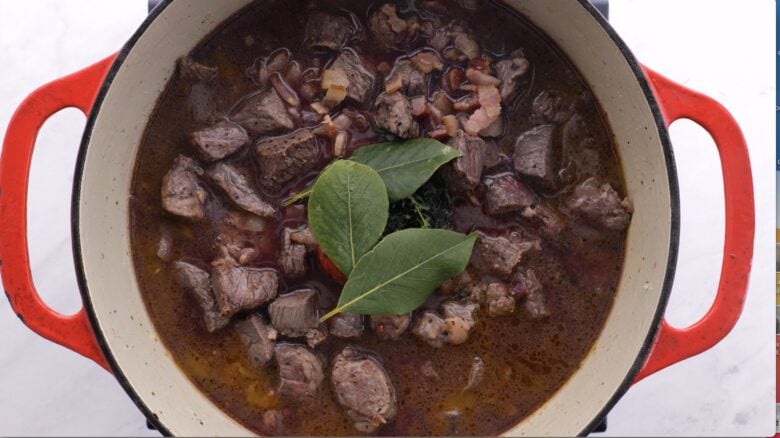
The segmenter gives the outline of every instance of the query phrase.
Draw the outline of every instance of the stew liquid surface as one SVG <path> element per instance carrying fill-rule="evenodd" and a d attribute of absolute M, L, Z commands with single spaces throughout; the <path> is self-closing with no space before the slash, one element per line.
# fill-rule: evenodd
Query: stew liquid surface
<path fill-rule="evenodd" d="M 160 337 L 181 368 L 216 405 L 257 434 L 310 435 L 494 435 L 507 430 L 537 409 L 573 374 L 599 334 L 612 305 L 624 252 L 626 216 L 601 216 L 591 208 L 593 192 L 625 195 L 620 165 L 608 127 L 595 100 L 573 66 L 536 28 L 498 3 L 475 1 L 413 1 L 397 3 L 397 15 L 407 28 L 390 49 L 376 34 L 370 20 L 386 2 L 289 0 L 254 2 L 202 42 L 173 75 L 151 118 L 135 166 L 131 197 L 131 233 L 134 262 L 143 298 Z M 333 137 L 316 134 L 319 153 L 313 163 L 297 176 L 273 187 L 263 183 L 252 144 L 293 130 L 261 134 L 245 126 L 251 143 L 220 159 L 206 159 L 193 145 L 192 134 L 228 117 L 235 121 L 248 95 L 274 88 L 262 71 L 286 48 L 286 80 L 300 101 L 293 114 L 295 129 L 320 127 L 323 117 L 308 106 L 325 98 L 322 88 L 305 90 L 307 68 L 312 70 L 310 84 L 320 85 L 320 76 L 340 49 L 311 48 L 312 14 L 316 11 L 348 18 L 351 32 L 338 44 L 356 51 L 377 80 L 368 103 L 340 103 L 329 112 L 334 119 L 344 107 L 352 122 L 346 129 L 345 156 L 364 145 L 392 139 L 378 118 L 376 99 L 387 90 L 397 60 L 422 51 L 434 52 L 445 66 L 426 75 L 423 94 L 430 101 L 442 89 L 452 101 L 468 101 L 470 88 L 446 89 L 449 78 L 465 85 L 475 78 L 447 72 L 479 67 L 464 45 L 449 41 L 443 50 L 432 46 L 430 31 L 449 26 L 478 44 L 480 57 L 493 61 L 485 72 L 495 74 L 498 60 L 517 59 L 527 62 L 527 70 L 516 79 L 516 90 L 503 99 L 500 132 L 495 136 L 479 135 L 493 155 L 482 167 L 477 186 L 455 189 L 450 169 L 441 169 L 422 190 L 435 191 L 445 210 L 434 214 L 437 226 L 464 233 L 479 231 L 488 237 L 520 235 L 524 241 L 535 242 L 509 276 L 503 278 L 470 265 L 468 272 L 474 281 L 496 281 L 511 289 L 512 311 L 486 313 L 489 305 L 482 302 L 466 342 L 433 347 L 412 333 L 423 310 L 436 311 L 445 300 L 468 301 L 469 288 L 458 280 L 442 286 L 411 318 L 411 327 L 397 340 L 380 338 L 365 316 L 365 327 L 360 338 L 346 339 L 332 335 L 311 350 L 321 359 L 325 377 L 313 396 L 287 397 L 280 389 L 278 364 L 272 360 L 262 368 L 254 364 L 233 324 L 253 310 L 268 320 L 267 306 L 238 310 L 229 326 L 208 332 L 202 303 L 183 286 L 172 264 L 179 259 L 208 272 L 215 260 L 226 255 L 225 233 L 231 232 L 249 249 L 240 265 L 279 272 L 278 296 L 303 288 L 316 289 L 320 315 L 335 307 L 342 286 L 325 272 L 312 252 L 306 255 L 305 276 L 288 276 L 278 262 L 285 230 L 306 225 L 306 201 L 283 207 L 281 202 L 304 188 L 338 153 Z M 333 359 L 349 345 L 369 353 L 384 369 L 393 385 L 397 407 L 394 417 L 371 432 L 360 430 L 338 401 L 330 378 Z M 195 159 L 204 170 L 223 160 L 245 171 L 253 188 L 277 213 L 262 218 L 237 206 L 227 194 L 202 174 L 199 180 L 208 200 L 201 219 L 184 218 L 162 207 L 166 175 L 179 155 Z M 550 126 L 552 174 L 532 176 L 517 171 L 518 137 L 541 126 Z M 490 190 L 486 181 L 509 174 L 536 195 L 533 207 L 492 215 L 485 198 Z M 417 136 L 434 136 L 453 146 L 453 139 L 426 114 L 415 118 Z M 475 110 L 464 103 L 459 120 L 461 131 Z M 394 206 L 397 227 L 403 228 L 404 206 Z M 305 345 L 305 339 L 280 336 L 276 341 Z M 481 362 L 480 377 L 474 381 L 474 362 Z M 301 75 L 289 72 L 293 61 L 299 64 Z M 530 276 L 536 286 L 524 284 Z M 630 212 L 628 201 L 619 204 Z"/>

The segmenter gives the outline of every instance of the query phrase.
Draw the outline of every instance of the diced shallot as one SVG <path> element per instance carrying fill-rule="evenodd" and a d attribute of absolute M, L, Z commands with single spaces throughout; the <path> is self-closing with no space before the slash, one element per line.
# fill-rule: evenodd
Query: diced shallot
<path fill-rule="evenodd" d="M 466 71 L 466 76 L 468 80 L 474 84 L 479 85 L 485 85 L 498 86 L 501 84 L 501 80 L 488 74 L 476 69 L 472 68 L 468 68 Z"/>
<path fill-rule="evenodd" d="M 329 112 L 327 108 L 327 107 L 320 102 L 312 102 L 310 105 L 313 110 L 317 113 L 321 115 L 327 115 Z"/>
<path fill-rule="evenodd" d="M 387 94 L 392 94 L 400 90 L 403 86 L 403 79 L 400 74 L 396 73 L 386 83 L 386 90 Z"/>
<path fill-rule="evenodd" d="M 470 36 L 463 32 L 459 32 L 461 33 L 457 33 L 453 41 L 454 47 L 464 54 L 469 59 L 473 59 L 479 57 L 479 47 L 477 43 Z"/>
<path fill-rule="evenodd" d="M 450 136 L 445 128 L 439 128 L 430 132 L 430 137 L 435 139 L 438 140 L 442 140 L 446 139 Z"/>
<path fill-rule="evenodd" d="M 270 55 L 266 64 L 269 74 L 271 73 L 284 71 L 288 65 L 291 56 L 289 51 L 285 49 L 281 49 L 276 51 Z"/>
<path fill-rule="evenodd" d="M 419 96 L 412 99 L 411 98 L 412 116 L 419 117 L 426 113 L 427 107 L 427 101 L 425 96 Z"/>

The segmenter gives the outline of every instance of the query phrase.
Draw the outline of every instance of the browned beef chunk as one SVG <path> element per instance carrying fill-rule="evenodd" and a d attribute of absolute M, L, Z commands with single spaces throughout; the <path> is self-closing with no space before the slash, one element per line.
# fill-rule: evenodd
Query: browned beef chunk
<path fill-rule="evenodd" d="M 515 277 L 515 281 L 512 288 L 512 293 L 518 297 L 525 297 L 525 301 L 523 305 L 526 312 L 531 319 L 541 319 L 551 315 L 543 292 L 543 287 L 533 269 L 528 269 L 525 273 L 520 273 Z"/>
<path fill-rule="evenodd" d="M 212 262 L 212 276 L 214 295 L 222 316 L 229 317 L 241 311 L 254 309 L 275 298 L 278 291 L 278 275 L 274 270 L 243 267 L 229 256 L 224 256 Z"/>
<path fill-rule="evenodd" d="M 300 130 L 284 136 L 265 139 L 257 142 L 255 148 L 257 163 L 260 173 L 260 180 L 263 185 L 272 190 L 277 190 L 286 184 L 301 176 L 316 165 L 320 154 L 320 149 L 314 135 L 308 130 Z"/>
<path fill-rule="evenodd" d="M 482 172 L 484 165 L 484 153 L 486 146 L 485 142 L 479 137 L 469 136 L 464 131 L 459 131 L 447 144 L 460 152 L 464 155 L 457 158 L 453 161 L 445 166 L 444 175 L 449 187 L 457 191 L 467 191 L 473 189 L 480 183 Z"/>
<path fill-rule="evenodd" d="M 376 78 L 372 67 L 363 60 L 357 53 L 350 49 L 347 49 L 340 52 L 328 69 L 339 70 L 344 72 L 349 82 L 347 89 L 347 98 L 360 105 L 366 106 L 370 101 L 373 95 L 376 84 Z"/>
<path fill-rule="evenodd" d="M 207 66 L 197 62 L 188 57 L 179 58 L 179 76 L 184 79 L 200 81 L 207 81 L 216 77 L 218 73 L 217 67 Z"/>
<path fill-rule="evenodd" d="M 177 261 L 173 263 L 174 273 L 177 283 L 183 288 L 190 292 L 200 306 L 203 311 L 205 324 L 208 331 L 213 332 L 227 325 L 230 318 L 221 315 L 213 295 L 209 275 L 207 272 L 189 263 L 181 261 Z"/>
<path fill-rule="evenodd" d="M 489 282 L 484 289 L 484 295 L 483 302 L 487 310 L 488 315 L 492 317 L 508 315 L 514 312 L 515 306 L 515 300 L 504 282 Z"/>
<path fill-rule="evenodd" d="M 497 62 L 495 66 L 497 78 L 502 81 L 499 88 L 502 99 L 506 101 L 513 95 L 518 88 L 519 81 L 527 72 L 530 65 L 522 50 L 515 50 L 507 59 Z"/>
<path fill-rule="evenodd" d="M 369 18 L 369 29 L 374 40 L 380 48 L 404 49 L 410 44 L 416 33 L 414 23 L 406 20 L 398 16 L 396 6 L 390 3 L 386 3 L 374 9 Z"/>
<path fill-rule="evenodd" d="M 280 382 L 279 391 L 282 396 L 293 398 L 310 397 L 315 395 L 324 378 L 323 363 L 317 355 L 306 347 L 302 345 L 282 343 L 275 346 L 275 358 L 279 371 Z"/>
<path fill-rule="evenodd" d="M 485 197 L 487 206 L 488 213 L 492 215 L 502 214 L 520 210 L 533 205 L 537 202 L 536 197 L 533 192 L 513 175 L 508 173 L 485 178 L 485 185 L 487 189 Z"/>
<path fill-rule="evenodd" d="M 306 255 L 316 247 L 316 243 L 308 227 L 304 227 L 299 229 L 284 228 L 282 235 L 282 243 L 280 251 L 279 262 L 283 273 L 290 278 L 299 278 L 305 275 L 308 269 L 306 261 Z"/>
<path fill-rule="evenodd" d="M 363 316 L 349 313 L 340 313 L 330 318 L 327 322 L 330 334 L 340 338 L 361 338 L 364 329 Z"/>
<path fill-rule="evenodd" d="M 302 289 L 279 297 L 269 305 L 269 313 L 273 327 L 283 335 L 291 337 L 304 337 L 312 347 L 324 341 L 327 334 L 324 327 L 319 325 L 319 308 L 317 291 L 313 289 Z"/>
<path fill-rule="evenodd" d="M 260 429 L 263 434 L 267 436 L 280 436 L 284 434 L 284 415 L 278 409 L 271 409 L 263 413 L 261 418 Z"/>
<path fill-rule="evenodd" d="M 263 200 L 260 196 L 250 185 L 249 179 L 238 169 L 232 165 L 222 162 L 216 164 L 208 170 L 207 174 L 212 181 L 225 192 L 226 195 L 238 206 L 247 211 L 262 217 L 273 217 L 276 213 L 276 209 L 269 203 Z"/>
<path fill-rule="evenodd" d="M 199 179 L 205 172 L 195 160 L 180 154 L 174 161 L 172 167 L 163 178 L 161 190 L 162 204 L 164 209 L 172 214 L 195 220 L 202 220 L 205 216 L 208 195 L 205 189 L 200 184 Z"/>
<path fill-rule="evenodd" d="M 252 314 L 246 318 L 237 322 L 234 327 L 246 349 L 250 360 L 258 369 L 262 368 L 273 358 L 275 343 L 277 336 L 276 330 L 267 325 L 263 317 L 258 314 Z"/>
<path fill-rule="evenodd" d="M 577 186 L 574 191 L 565 201 L 566 208 L 608 229 L 619 231 L 625 230 L 629 225 L 631 218 L 632 207 L 628 198 L 621 200 L 619 195 L 610 185 L 594 177 L 588 179 Z"/>
<path fill-rule="evenodd" d="M 223 120 L 212 126 L 202 129 L 193 132 L 190 137 L 192 144 L 196 147 L 203 157 L 210 161 L 216 161 L 234 153 L 244 146 L 249 143 L 249 137 L 245 129 L 236 123 L 229 121 Z"/>
<path fill-rule="evenodd" d="M 354 31 L 353 24 L 351 20 L 344 16 L 331 14 L 321 11 L 315 11 L 309 16 L 306 28 L 306 46 L 310 48 L 337 50 L 343 45 Z"/>
<path fill-rule="evenodd" d="M 239 124 L 247 130 L 257 135 L 263 135 L 291 130 L 295 127 L 295 122 L 293 116 L 288 112 L 288 108 L 272 86 L 245 99 L 240 103 L 238 108 L 231 117 L 232 120 Z"/>
<path fill-rule="evenodd" d="M 576 100 L 570 96 L 562 92 L 554 90 L 544 90 L 535 99 L 532 105 L 533 118 L 542 123 L 564 123 L 571 117 L 575 110 L 575 106 Z"/>
<path fill-rule="evenodd" d="M 396 340 L 400 338 L 403 333 L 407 330 L 410 324 L 411 317 L 408 313 L 403 315 L 372 315 L 370 318 L 370 323 L 373 330 L 380 339 L 386 339 Z"/>
<path fill-rule="evenodd" d="M 517 265 L 519 264 L 524 253 L 534 248 L 539 249 L 539 241 L 525 239 L 517 232 L 510 233 L 509 237 L 498 236 L 494 238 L 478 231 L 478 238 L 471 258 L 470 263 L 477 271 L 489 273 L 497 276 L 504 277 L 511 275 Z"/>
<path fill-rule="evenodd" d="M 432 347 L 437 348 L 442 347 L 447 338 L 447 333 L 445 321 L 437 314 L 431 311 L 425 311 L 417 317 L 413 328 L 412 333 Z"/>
<path fill-rule="evenodd" d="M 541 231 L 548 235 L 554 236 L 559 234 L 565 229 L 567 225 L 560 213 L 546 201 L 543 200 L 522 210 L 522 216 L 542 224 L 542 228 Z"/>
<path fill-rule="evenodd" d="M 401 87 L 399 91 L 403 92 L 407 96 L 411 97 L 425 95 L 427 94 L 427 75 L 414 67 L 408 59 L 397 60 L 393 71 L 388 75 L 387 82 L 392 84 L 396 81 L 400 81 Z"/>
<path fill-rule="evenodd" d="M 373 357 L 362 354 L 352 347 L 348 346 L 334 359 L 331 375 L 331 381 L 337 400 L 346 410 L 347 414 L 354 423 L 355 430 L 365 433 L 370 433 L 394 418 L 396 413 L 396 401 L 395 390 L 389 377 L 383 366 Z"/>
<path fill-rule="evenodd" d="M 467 384 L 464 388 L 465 391 L 472 390 L 478 388 L 484 376 L 485 370 L 485 365 L 479 356 L 475 356 L 472 361 L 468 376 Z"/>
<path fill-rule="evenodd" d="M 554 143 L 554 125 L 542 125 L 525 132 L 518 137 L 515 144 L 514 157 L 514 168 L 522 175 L 529 177 L 546 186 L 553 186 L 556 180 L 556 171 L 557 167 Z"/>
<path fill-rule="evenodd" d="M 418 125 L 413 117 L 411 104 L 408 98 L 400 93 L 395 93 L 391 94 L 383 94 L 377 99 L 376 104 L 375 113 L 373 118 L 375 126 L 399 137 L 406 139 L 416 137 L 418 130 Z"/>

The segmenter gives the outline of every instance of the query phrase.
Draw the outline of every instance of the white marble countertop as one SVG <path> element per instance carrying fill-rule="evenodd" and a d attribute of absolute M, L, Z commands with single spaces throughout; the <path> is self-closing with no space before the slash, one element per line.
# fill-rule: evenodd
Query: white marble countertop
<path fill-rule="evenodd" d="M 643 63 L 679 82 L 714 97 L 732 111 L 746 134 L 753 162 L 757 213 L 757 241 L 749 296 L 740 322 L 727 338 L 711 350 L 650 377 L 633 387 L 609 415 L 608 435 L 711 435 L 766 436 L 773 435 L 775 390 L 773 257 L 774 217 L 774 60 L 775 2 L 768 0 L 741 2 L 725 0 L 611 0 L 611 22 Z M 111 375 L 89 361 L 32 333 L 15 317 L 6 301 L 0 301 L 0 383 L 0 435 L 156 435 Z M 145 0 L 104 1 L 100 0 L 0 0 L 0 126 L 2 130 L 20 101 L 38 85 L 79 69 L 119 49 L 147 13 Z M 671 322 L 682 327 L 704 314 L 716 290 L 723 240 L 722 186 L 717 155 L 708 135 L 690 122 L 678 122 L 671 130 L 680 176 L 682 215 L 681 246 L 677 276 L 667 315 Z M 71 254 L 69 231 L 69 206 L 73 166 L 84 119 L 76 110 L 66 110 L 52 118 L 41 133 L 33 162 L 28 226 L 33 275 L 39 290 L 50 306 L 69 314 L 80 307 Z"/>

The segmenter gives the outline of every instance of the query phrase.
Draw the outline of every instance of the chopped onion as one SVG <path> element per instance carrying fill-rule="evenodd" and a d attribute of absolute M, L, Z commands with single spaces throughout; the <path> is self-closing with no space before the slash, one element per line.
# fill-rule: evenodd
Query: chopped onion
<path fill-rule="evenodd" d="M 317 113 L 321 115 L 326 115 L 330 112 L 329 111 L 321 102 L 312 102 L 310 105 L 313 110 Z"/>
<path fill-rule="evenodd" d="M 472 68 L 468 68 L 466 71 L 466 76 L 468 80 L 474 84 L 479 85 L 488 85 L 497 86 L 501 84 L 501 80 L 488 74 L 476 69 Z"/>
<path fill-rule="evenodd" d="M 447 115 L 442 118 L 442 120 L 448 136 L 453 137 L 456 135 L 458 130 L 460 126 L 458 119 L 455 115 Z"/>
<path fill-rule="evenodd" d="M 338 86 L 344 88 L 349 88 L 350 82 L 344 71 L 337 69 L 329 69 L 324 71 L 323 70 L 321 85 L 322 89 L 327 90 L 334 86 Z"/>
<path fill-rule="evenodd" d="M 270 55 L 266 64 L 269 73 L 279 72 L 285 70 L 290 60 L 290 52 L 285 49 L 279 49 Z"/>
<path fill-rule="evenodd" d="M 322 101 L 325 106 L 332 108 L 344 101 L 347 95 L 347 91 L 345 87 L 337 86 L 338 85 L 333 85 L 328 88 L 325 96 Z"/>
<path fill-rule="evenodd" d="M 334 143 L 334 155 L 339 157 L 343 156 L 346 148 L 347 136 L 346 132 L 342 131 L 339 131 L 336 136 Z"/>
<path fill-rule="evenodd" d="M 479 57 L 479 46 L 470 36 L 463 32 L 458 32 L 453 41 L 454 47 L 464 54 L 469 59 L 473 59 Z"/>

